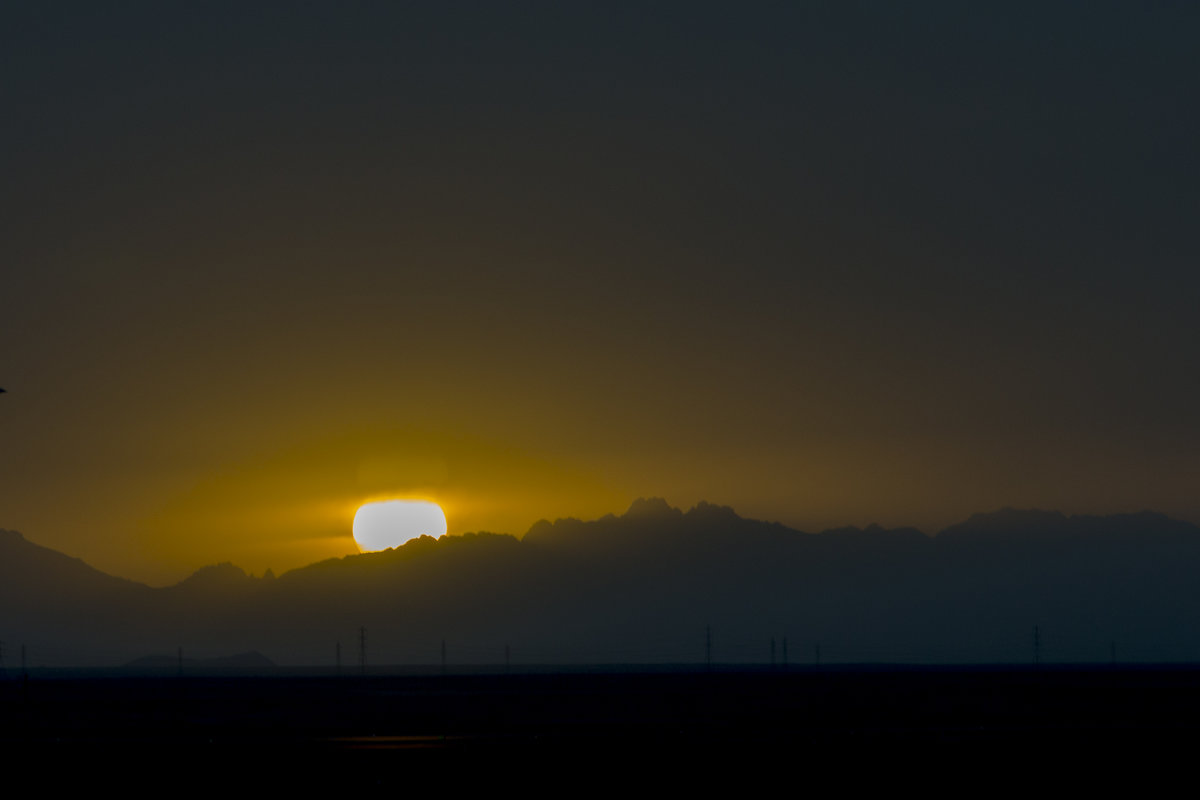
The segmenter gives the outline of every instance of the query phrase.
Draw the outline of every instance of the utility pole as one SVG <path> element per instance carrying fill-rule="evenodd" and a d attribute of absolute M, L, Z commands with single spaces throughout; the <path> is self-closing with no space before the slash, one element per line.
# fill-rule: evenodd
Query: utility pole
<path fill-rule="evenodd" d="M 360 626 L 360 675 L 365 676 L 367 660 L 367 636 L 365 626 Z"/>

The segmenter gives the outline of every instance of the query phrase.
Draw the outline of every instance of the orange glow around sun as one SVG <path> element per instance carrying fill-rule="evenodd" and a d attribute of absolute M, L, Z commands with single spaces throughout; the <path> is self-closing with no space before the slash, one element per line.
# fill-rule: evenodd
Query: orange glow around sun
<path fill-rule="evenodd" d="M 365 552 L 378 551 L 400 546 L 412 539 L 425 535 L 439 537 L 447 533 L 447 524 L 444 512 L 438 504 L 422 500 L 391 500 L 364 504 L 358 508 L 353 521 L 353 536 L 360 549 Z"/>

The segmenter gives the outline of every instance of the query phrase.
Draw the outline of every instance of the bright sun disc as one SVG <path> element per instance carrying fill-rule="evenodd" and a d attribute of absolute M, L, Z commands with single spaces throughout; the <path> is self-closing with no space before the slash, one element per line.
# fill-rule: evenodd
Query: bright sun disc
<path fill-rule="evenodd" d="M 416 500 L 393 500 L 363 504 L 357 511 L 353 521 L 353 536 L 360 549 L 365 552 L 378 551 L 400 546 L 412 539 L 425 535 L 439 537 L 447 533 L 447 522 L 443 511 L 436 503 Z"/>

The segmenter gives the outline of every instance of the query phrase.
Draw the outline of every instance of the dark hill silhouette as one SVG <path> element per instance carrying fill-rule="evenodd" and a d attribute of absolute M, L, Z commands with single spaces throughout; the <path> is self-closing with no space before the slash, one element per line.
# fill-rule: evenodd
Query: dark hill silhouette
<path fill-rule="evenodd" d="M 712 631 L 714 661 L 767 662 L 773 637 L 780 662 L 786 637 L 791 664 L 812 662 L 819 647 L 823 661 L 1028 662 L 1034 658 L 1032 630 L 1039 626 L 1043 661 L 1109 661 L 1174 661 L 1200 658 L 1200 588 L 1200 528 L 1150 512 L 1100 517 L 1007 509 L 975 516 L 930 538 L 914 528 L 846 528 L 811 534 L 738 516 L 731 508 L 702 503 L 684 513 L 659 499 L 639 499 L 622 516 L 537 522 L 523 538 L 489 533 L 416 540 L 394 550 L 327 560 L 274 577 L 253 578 L 229 563 L 207 567 L 171 588 L 157 589 L 114 578 L 7 531 L 0 538 L 0 639 L 30 645 L 34 663 L 120 665 L 145 652 L 172 652 L 181 645 L 189 657 L 208 658 L 258 650 L 277 663 L 332 666 L 338 641 L 347 667 L 358 662 L 359 630 L 366 627 L 369 664 L 437 664 L 444 640 L 450 664 L 502 663 L 507 645 L 515 663 L 702 662 L 706 628 Z"/>
<path fill-rule="evenodd" d="M 277 668 L 276 664 L 260 653 L 252 651 L 228 656 L 201 659 L 166 655 L 148 655 L 133 660 L 123 665 L 126 671 L 137 673 L 160 674 L 174 674 L 180 671 L 188 675 L 229 673 L 246 674 L 269 674 Z"/>

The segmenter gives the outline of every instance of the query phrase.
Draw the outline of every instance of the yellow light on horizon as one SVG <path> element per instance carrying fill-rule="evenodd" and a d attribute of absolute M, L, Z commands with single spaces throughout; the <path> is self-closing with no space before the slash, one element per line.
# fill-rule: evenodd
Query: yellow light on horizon
<path fill-rule="evenodd" d="M 365 552 L 378 551 L 400 546 L 409 541 L 425 534 L 436 538 L 446 534 L 447 524 L 444 512 L 437 503 L 421 500 L 390 500 L 386 501 L 366 503 L 359 507 L 355 514 L 352 528 L 353 536 L 360 549 Z"/>

